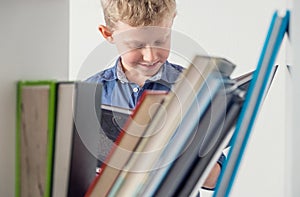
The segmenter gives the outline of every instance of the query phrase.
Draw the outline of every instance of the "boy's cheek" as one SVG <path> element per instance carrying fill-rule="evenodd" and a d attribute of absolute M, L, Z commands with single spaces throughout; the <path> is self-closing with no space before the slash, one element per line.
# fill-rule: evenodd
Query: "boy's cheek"
<path fill-rule="evenodd" d="M 122 59 L 128 63 L 138 62 L 141 58 L 141 57 L 140 53 L 134 51 L 134 50 L 130 50 L 121 54 Z"/>
<path fill-rule="evenodd" d="M 167 60 L 169 56 L 170 52 L 170 49 L 159 49 L 158 55 L 159 53 L 159 58 L 162 60 Z"/>

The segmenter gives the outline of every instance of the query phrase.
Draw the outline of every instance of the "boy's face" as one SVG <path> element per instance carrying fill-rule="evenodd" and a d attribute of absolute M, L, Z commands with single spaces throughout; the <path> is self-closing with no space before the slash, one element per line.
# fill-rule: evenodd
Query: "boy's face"
<path fill-rule="evenodd" d="M 171 32 L 172 20 L 168 20 L 163 22 L 157 26 L 133 27 L 121 22 L 117 22 L 115 30 L 111 35 L 111 42 L 115 44 L 118 50 L 121 57 L 121 62 L 125 73 L 128 71 L 133 71 L 138 73 L 136 74 L 142 75 L 146 77 L 150 77 L 156 74 L 167 59 L 169 55 L 170 47 Z"/>

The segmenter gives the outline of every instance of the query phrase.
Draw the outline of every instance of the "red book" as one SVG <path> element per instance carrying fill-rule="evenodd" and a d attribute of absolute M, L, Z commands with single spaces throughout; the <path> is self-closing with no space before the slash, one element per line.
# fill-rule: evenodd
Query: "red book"
<path fill-rule="evenodd" d="M 132 113 L 127 120 L 124 125 L 121 131 L 109 153 L 102 165 L 100 173 L 96 177 L 90 186 L 84 197 L 91 197 L 95 196 L 98 197 L 105 196 L 109 193 L 110 189 L 113 185 L 119 174 L 124 168 L 138 144 L 144 133 L 149 123 L 156 112 L 163 102 L 167 94 L 167 91 L 154 91 L 150 90 L 144 92 L 138 103 Z"/>

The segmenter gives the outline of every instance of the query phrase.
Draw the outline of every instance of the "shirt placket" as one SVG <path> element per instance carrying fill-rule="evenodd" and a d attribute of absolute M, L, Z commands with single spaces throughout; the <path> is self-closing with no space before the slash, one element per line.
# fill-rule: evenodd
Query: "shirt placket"
<path fill-rule="evenodd" d="M 136 105 L 139 97 L 140 90 L 141 88 L 136 84 L 132 84 L 131 89 L 132 87 L 132 100 L 134 101 L 134 105 Z"/>

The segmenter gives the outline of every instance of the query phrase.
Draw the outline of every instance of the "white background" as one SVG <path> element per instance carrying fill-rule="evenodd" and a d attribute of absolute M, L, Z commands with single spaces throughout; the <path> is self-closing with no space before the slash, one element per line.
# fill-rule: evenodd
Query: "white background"
<path fill-rule="evenodd" d="M 84 70 L 82 66 L 91 52 L 98 46 L 103 44 L 103 40 L 97 30 L 98 24 L 103 23 L 99 0 L 63 0 L 59 1 L 37 0 L 22 1 L 18 0 L 0 0 L 0 22 L 1 26 L 0 37 L 0 63 L 2 70 L 0 80 L 0 190 L 0 196 L 14 196 L 15 156 L 15 111 L 16 95 L 15 82 L 20 79 L 43 79 L 47 78 L 64 79 L 77 79 Z M 194 40 L 210 54 L 225 57 L 238 65 L 233 75 L 238 75 L 255 68 L 257 63 L 273 12 L 277 9 L 282 10 L 292 7 L 289 1 L 279 0 L 254 0 L 250 1 L 226 0 L 222 1 L 212 0 L 192 0 L 186 1 L 178 0 L 178 12 L 173 29 Z M 287 151 L 294 150 L 288 146 L 287 139 L 292 137 L 287 134 L 289 126 L 287 118 L 291 116 L 289 109 L 294 107 L 287 104 L 287 86 L 290 82 L 285 65 L 291 61 L 289 44 L 285 44 L 281 50 L 277 62 L 280 66 L 268 95 L 261 110 L 251 136 L 230 196 L 269 196 L 276 197 L 287 196 L 287 175 L 294 173 L 288 168 L 291 164 L 285 160 L 290 157 Z M 171 57 L 171 61 L 180 61 L 175 57 Z M 84 76 L 90 74 L 85 72 Z"/>

